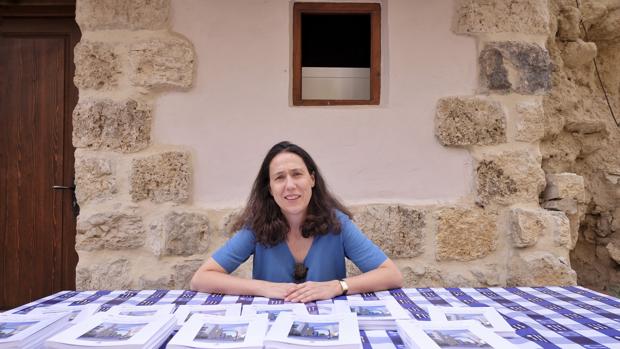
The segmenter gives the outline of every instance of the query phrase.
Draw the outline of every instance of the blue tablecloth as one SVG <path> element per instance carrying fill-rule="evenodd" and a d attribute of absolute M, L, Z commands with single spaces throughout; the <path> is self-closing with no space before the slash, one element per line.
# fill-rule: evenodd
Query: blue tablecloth
<path fill-rule="evenodd" d="M 472 307 L 489 306 L 496 308 L 516 331 L 516 335 L 507 339 L 521 348 L 620 348 L 620 300 L 580 287 L 521 287 L 517 288 L 420 288 L 402 289 L 348 296 L 349 299 L 359 299 L 370 300 L 393 298 L 409 311 L 412 317 L 422 320 L 428 320 L 426 305 L 444 306 L 468 306 Z M 20 313 L 26 313 L 35 308 L 57 305 L 100 304 L 104 310 L 116 305 L 187 304 L 227 304 L 231 303 L 254 304 L 280 304 L 282 300 L 257 297 L 199 293 L 181 290 L 125 290 L 101 291 L 63 291 L 17 308 Z M 365 348 L 405 348 L 396 331 L 359 331 Z M 305 304 L 311 313 L 317 313 L 323 304 L 332 303 L 330 300 Z"/>

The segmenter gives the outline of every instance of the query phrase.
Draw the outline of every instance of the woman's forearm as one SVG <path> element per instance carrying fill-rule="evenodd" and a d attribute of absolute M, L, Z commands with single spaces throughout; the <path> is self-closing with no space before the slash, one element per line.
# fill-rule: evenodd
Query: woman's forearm
<path fill-rule="evenodd" d="M 216 271 L 211 271 L 199 270 L 193 277 L 190 283 L 190 288 L 195 291 L 213 293 L 220 293 L 234 295 L 258 295 L 261 290 L 266 288 L 266 282 L 261 280 L 246 279 L 239 277 Z"/>
<path fill-rule="evenodd" d="M 349 288 L 348 294 L 363 293 L 402 287 L 403 283 L 402 274 L 394 262 L 389 259 L 375 269 L 359 275 L 346 278 L 346 282 Z"/>

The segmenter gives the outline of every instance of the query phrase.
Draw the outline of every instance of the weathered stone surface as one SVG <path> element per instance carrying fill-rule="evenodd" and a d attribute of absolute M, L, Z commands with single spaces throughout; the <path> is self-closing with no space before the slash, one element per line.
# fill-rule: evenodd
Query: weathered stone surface
<path fill-rule="evenodd" d="M 576 273 L 571 268 L 568 262 L 549 253 L 545 252 L 539 252 L 520 257 L 514 256 L 510 261 L 507 267 L 508 271 L 507 286 L 533 286 L 556 285 L 576 285 Z"/>
<path fill-rule="evenodd" d="M 189 260 L 185 260 L 173 266 L 172 284 L 174 289 L 189 289 L 190 282 L 193 275 L 203 263 L 205 261 L 198 259 L 191 259 Z"/>
<path fill-rule="evenodd" d="M 116 179 L 114 175 L 112 161 L 108 159 L 87 156 L 78 151 L 76 153 L 75 168 L 76 196 L 79 203 L 83 204 L 91 199 L 106 198 L 117 192 Z"/>
<path fill-rule="evenodd" d="M 609 253 L 610 258 L 618 264 L 620 264 L 620 247 L 618 243 L 616 242 L 610 242 L 610 243 L 606 245 L 606 248 Z"/>
<path fill-rule="evenodd" d="M 607 15 L 607 8 L 604 3 L 597 0 L 593 0 L 589 1 L 585 1 L 581 2 L 581 6 L 579 7 L 584 25 L 589 29 L 593 23 L 599 22 L 603 16 Z"/>
<path fill-rule="evenodd" d="M 556 246 L 565 247 L 569 249 L 573 249 L 576 243 L 577 234 L 573 237 L 571 233 L 570 221 L 566 214 L 561 212 L 548 211 L 548 226 L 552 229 L 553 235 L 553 240 Z"/>
<path fill-rule="evenodd" d="M 544 112 L 541 102 L 522 102 L 517 104 L 515 109 L 516 113 L 515 124 L 516 124 L 515 139 L 516 141 L 525 142 L 535 142 L 541 139 L 544 135 Z"/>
<path fill-rule="evenodd" d="M 73 112 L 73 143 L 76 148 L 81 148 L 113 150 L 118 150 L 122 152 L 133 152 L 141 150 L 147 147 L 150 141 L 151 119 L 151 112 L 150 107 L 131 99 L 120 101 L 114 101 L 110 99 L 87 99 L 80 100 Z"/>
<path fill-rule="evenodd" d="M 471 271 L 471 275 L 456 272 L 452 273 L 448 270 L 443 270 L 430 266 L 421 266 L 411 267 L 407 266 L 402 269 L 404 287 L 490 287 L 496 284 L 497 275 L 491 276 L 489 271 L 476 269 Z M 487 283 L 487 276 L 488 278 L 491 284 Z"/>
<path fill-rule="evenodd" d="M 608 12 L 598 23 L 594 23 L 588 32 L 588 39 L 595 41 L 601 41 L 605 40 L 610 41 L 620 38 L 620 7 L 616 7 Z"/>
<path fill-rule="evenodd" d="M 81 40 L 75 47 L 74 52 L 75 69 L 74 82 L 77 88 L 105 89 L 108 90 L 116 86 L 118 82 L 118 78 L 121 73 L 121 69 L 118 57 L 112 45 L 107 43 Z"/>
<path fill-rule="evenodd" d="M 129 59 L 131 68 L 130 79 L 135 85 L 143 86 L 149 88 L 174 87 L 188 88 L 192 85 L 194 70 L 195 54 L 191 43 L 187 39 L 176 37 L 162 37 L 164 38 L 150 39 L 137 42 L 131 45 L 129 53 Z"/>
<path fill-rule="evenodd" d="M 142 218 L 130 212 L 113 211 L 109 212 L 97 213 L 90 216 L 84 216 L 82 213 L 78 218 L 76 229 L 76 250 L 90 251 L 104 249 L 116 250 L 123 249 L 132 249 L 140 247 L 144 244 L 145 236 L 145 231 Z"/>
<path fill-rule="evenodd" d="M 145 290 L 171 289 L 174 289 L 173 283 L 170 276 L 163 276 L 154 278 L 151 278 L 151 275 L 141 275 L 137 282 L 138 289 Z"/>
<path fill-rule="evenodd" d="M 424 234 L 423 229 L 425 226 L 425 212 L 419 210 L 398 205 L 374 205 L 367 207 L 362 211 L 355 215 L 355 222 L 366 235 L 379 246 L 380 246 L 387 255 L 394 258 L 409 258 L 417 256 L 423 253 L 424 245 Z"/>
<path fill-rule="evenodd" d="M 457 6 L 456 21 L 454 31 L 459 34 L 498 33 L 548 34 L 549 29 L 549 14 L 547 0 L 513 0 L 509 1 L 501 0 L 460 0 Z"/>
<path fill-rule="evenodd" d="M 99 263 L 86 267 L 78 265 L 76 272 L 76 290 L 100 290 L 129 289 L 131 285 L 130 262 L 125 259 L 119 259 L 111 262 Z"/>
<path fill-rule="evenodd" d="M 483 89 L 497 93 L 505 93 L 514 92 L 522 94 L 543 94 L 551 89 L 551 80 L 552 64 L 547 50 L 535 44 L 523 42 L 507 41 L 505 42 L 490 42 L 485 45 L 480 54 L 479 60 L 480 68 L 480 79 Z"/>
<path fill-rule="evenodd" d="M 435 124 L 436 125 L 435 132 L 440 141 L 444 145 L 486 145 L 502 143 L 506 141 L 506 117 L 500 103 L 483 97 L 449 97 L 440 99 L 438 103 Z"/>
<path fill-rule="evenodd" d="M 544 211 L 529 209 L 516 208 L 510 210 L 509 217 L 510 215 L 510 234 L 515 247 L 526 247 L 535 245 L 539 237 L 545 228 L 545 222 Z"/>
<path fill-rule="evenodd" d="M 79 0 L 76 5 L 76 20 L 82 30 L 123 29 L 128 29 L 139 30 L 144 29 L 149 30 L 164 29 L 168 27 L 170 0 Z"/>
<path fill-rule="evenodd" d="M 538 202 L 538 195 L 543 189 L 545 184 L 544 173 L 540 166 L 540 155 L 526 150 L 507 150 L 492 154 L 487 154 L 484 160 L 480 161 L 476 168 L 476 200 L 479 205 L 485 206 L 491 203 L 502 204 L 511 204 L 519 202 Z"/>
<path fill-rule="evenodd" d="M 558 26 L 557 37 L 561 40 L 573 41 L 578 39 L 581 34 L 580 27 L 581 13 L 576 7 L 568 6 L 562 9 L 558 18 Z"/>
<path fill-rule="evenodd" d="M 543 193 L 543 197 L 544 201 L 562 199 L 575 199 L 579 203 L 585 203 L 585 191 L 584 178 L 581 176 L 574 173 L 559 173 L 555 174 L 546 174 L 546 187 Z"/>
<path fill-rule="evenodd" d="M 206 252 L 209 245 L 209 222 L 206 215 L 197 213 L 173 211 L 165 215 L 156 223 L 151 226 L 151 234 L 150 239 L 154 240 L 151 246 L 154 247 L 154 254 L 160 256 L 168 256 L 173 255 L 186 256 Z"/>
<path fill-rule="evenodd" d="M 231 275 L 248 279 L 252 279 L 253 261 L 253 256 L 251 256 L 248 260 L 240 265 L 236 270 L 231 273 Z"/>
<path fill-rule="evenodd" d="M 137 201 L 148 199 L 159 203 L 169 201 L 180 203 L 187 201 L 189 196 L 191 173 L 190 155 L 188 152 L 170 151 L 133 160 L 130 178 L 131 187 L 130 192 L 133 201 Z"/>
<path fill-rule="evenodd" d="M 591 64 L 593 60 L 597 55 L 597 47 L 595 43 L 591 42 L 585 42 L 578 38 L 576 41 L 567 42 L 563 47 L 561 54 L 564 65 L 569 68 L 574 68 L 582 66 L 586 64 Z"/>
<path fill-rule="evenodd" d="M 437 212 L 436 255 L 436 259 L 440 261 L 448 260 L 467 261 L 483 258 L 491 253 L 496 249 L 497 245 L 498 236 L 496 228 L 496 217 L 492 215 L 484 210 L 476 208 L 463 208 L 456 207 L 442 209 Z"/>
<path fill-rule="evenodd" d="M 222 236 L 230 237 L 234 235 L 235 231 L 233 230 L 233 226 L 238 218 L 242 215 L 242 208 L 236 209 L 230 212 L 224 216 L 221 220 L 220 229 Z"/>

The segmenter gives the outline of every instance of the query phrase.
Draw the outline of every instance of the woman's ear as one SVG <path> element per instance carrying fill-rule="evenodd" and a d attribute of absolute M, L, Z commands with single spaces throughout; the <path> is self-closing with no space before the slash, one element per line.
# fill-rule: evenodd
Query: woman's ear
<path fill-rule="evenodd" d="M 313 171 L 310 175 L 312 179 L 312 182 L 311 187 L 314 188 L 315 184 L 315 174 Z"/>

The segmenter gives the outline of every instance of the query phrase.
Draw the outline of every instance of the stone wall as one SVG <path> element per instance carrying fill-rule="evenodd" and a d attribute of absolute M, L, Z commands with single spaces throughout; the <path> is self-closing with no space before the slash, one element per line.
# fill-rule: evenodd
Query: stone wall
<path fill-rule="evenodd" d="M 568 168 L 546 174 L 543 168 L 546 152 L 539 141 L 548 135 L 545 114 L 550 97 L 544 96 L 554 89 L 554 58 L 545 46 L 548 36 L 556 31 L 552 8 L 544 0 L 458 0 L 453 32 L 477 39 L 480 82 L 475 96 L 446 96 L 437 102 L 436 137 L 443 146 L 466 148 L 474 160 L 472 192 L 451 204 L 412 206 L 397 203 L 354 206 L 355 221 L 403 270 L 406 286 L 476 286 L 574 284 L 577 278 L 570 266 L 569 252 L 577 242 L 579 224 L 586 201 L 583 179 Z M 189 278 L 205 258 L 231 235 L 227 228 L 239 209 L 217 210 L 204 208 L 192 201 L 193 164 L 192 149 L 180 144 L 153 144 L 150 136 L 154 102 L 161 91 L 191 89 L 197 58 L 189 41 L 168 28 L 169 1 L 119 0 L 110 1 L 78 0 L 77 19 L 84 37 L 76 49 L 76 82 L 81 96 L 74 113 L 77 194 L 82 211 L 78 218 L 76 247 L 80 258 L 77 273 L 78 289 L 115 288 L 187 288 Z M 251 264 L 246 263 L 236 274 L 250 276 Z M 542 208 L 539 199 L 542 192 L 546 200 Z"/>
<path fill-rule="evenodd" d="M 578 2 L 554 0 L 550 4 L 550 16 L 552 24 L 552 31 L 547 43 L 555 69 L 552 76 L 553 88 L 550 94 L 544 98 L 544 134 L 541 144 L 543 163 L 549 185 L 543 196 L 543 206 L 566 213 L 571 223 L 571 236 L 579 237 L 571 256 L 572 265 L 577 272 L 579 284 L 617 296 L 620 295 L 620 170 L 620 129 L 613 120 L 598 75 L 603 83 L 616 118 L 620 122 L 620 0 L 582 0 Z"/>

